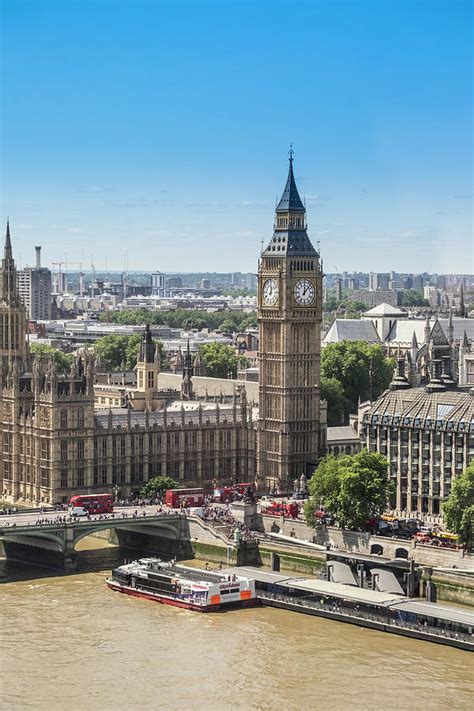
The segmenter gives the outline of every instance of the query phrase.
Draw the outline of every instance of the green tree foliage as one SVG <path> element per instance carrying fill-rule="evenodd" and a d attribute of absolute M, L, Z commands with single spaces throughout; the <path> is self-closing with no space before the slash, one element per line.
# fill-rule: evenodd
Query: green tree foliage
<path fill-rule="evenodd" d="M 359 398 L 363 400 L 376 399 L 388 386 L 392 378 L 395 365 L 394 360 L 385 356 L 382 348 L 376 344 L 372 345 L 359 341 L 344 341 L 340 343 L 330 343 L 322 350 L 321 359 L 321 374 L 322 378 L 340 381 L 345 399 L 344 413 L 346 417 L 351 413 L 356 412 Z"/>
<path fill-rule="evenodd" d="M 402 293 L 402 305 L 406 307 L 416 306 L 423 307 L 429 307 L 429 301 L 424 298 L 424 294 L 422 290 L 405 289 Z"/>
<path fill-rule="evenodd" d="M 169 476 L 158 476 L 149 480 L 140 490 L 140 496 L 144 498 L 153 498 L 157 496 L 162 497 L 167 490 L 181 488 L 179 483 Z"/>
<path fill-rule="evenodd" d="M 130 310 L 112 311 L 107 312 L 107 319 L 113 322 L 128 325 L 143 325 L 147 323 L 151 325 L 165 325 L 186 330 L 208 328 L 213 330 L 222 328 L 222 324 L 226 321 L 226 325 L 233 324 L 232 331 L 241 331 L 257 326 L 256 313 L 222 311 L 216 312 L 208 312 L 196 309 L 178 309 L 171 311 L 160 311 L 144 308 Z M 102 314 L 101 319 L 105 320 L 106 316 Z"/>
<path fill-rule="evenodd" d="M 369 518 L 382 514 L 386 509 L 392 489 L 388 473 L 388 466 L 386 458 L 379 454 L 363 450 L 355 455 L 345 455 L 340 457 L 328 456 L 322 460 L 308 484 L 309 491 L 312 497 L 305 505 L 304 512 L 306 521 L 311 527 L 315 525 L 314 511 L 321 505 L 328 512 L 334 516 L 341 527 L 354 529 L 363 527 Z"/>
<path fill-rule="evenodd" d="M 104 366 L 107 370 L 116 370 L 122 368 L 124 363 L 126 368 L 130 370 L 134 368 L 137 361 L 140 344 L 143 338 L 141 334 L 134 334 L 130 336 L 111 335 L 105 336 L 97 340 L 94 345 L 94 352 L 96 356 L 100 358 Z M 166 354 L 160 341 L 154 341 L 158 346 L 160 354 L 160 361 L 161 367 L 166 367 L 167 363 Z"/>
<path fill-rule="evenodd" d="M 450 531 L 459 535 L 462 543 L 472 548 L 474 541 L 473 533 L 474 523 L 474 462 L 467 467 L 465 471 L 454 480 L 449 497 L 443 506 L 443 511 L 444 521 L 447 527 Z"/>
<path fill-rule="evenodd" d="M 227 378 L 230 374 L 232 378 L 236 378 L 238 363 L 243 367 L 248 367 L 249 363 L 248 359 L 243 356 L 237 356 L 233 348 L 228 345 L 214 342 L 201 346 L 200 351 L 203 361 L 206 367 L 207 373 L 210 377 Z"/>
<path fill-rule="evenodd" d="M 327 420 L 329 426 L 336 426 L 342 423 L 345 410 L 345 397 L 343 388 L 341 382 L 335 378 L 329 378 L 321 377 L 321 397 L 327 401 Z"/>
<path fill-rule="evenodd" d="M 62 351 L 45 344 L 37 344 L 33 343 L 30 347 L 30 351 L 35 354 L 46 357 L 52 356 L 59 372 L 64 373 L 68 372 L 74 360 L 74 355 L 65 353 Z"/>

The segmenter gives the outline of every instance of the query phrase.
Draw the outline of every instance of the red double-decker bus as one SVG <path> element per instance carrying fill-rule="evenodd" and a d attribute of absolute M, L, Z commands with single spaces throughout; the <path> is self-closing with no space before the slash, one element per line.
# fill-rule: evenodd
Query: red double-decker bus
<path fill-rule="evenodd" d="M 178 508 L 182 506 L 188 507 L 203 506 L 205 498 L 204 489 L 200 488 L 190 488 L 188 489 L 170 489 L 166 491 L 166 505 L 172 508 Z"/>
<path fill-rule="evenodd" d="M 77 495 L 72 497 L 69 502 L 69 507 L 76 508 L 82 508 L 86 510 L 91 514 L 109 513 L 113 512 L 113 496 L 110 494 L 93 494 L 91 495 Z"/>

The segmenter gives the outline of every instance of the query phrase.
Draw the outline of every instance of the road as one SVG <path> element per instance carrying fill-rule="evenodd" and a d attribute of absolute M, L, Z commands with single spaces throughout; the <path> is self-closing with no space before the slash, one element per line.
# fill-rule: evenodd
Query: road
<path fill-rule="evenodd" d="M 67 511 L 48 511 L 43 513 L 40 509 L 34 511 L 24 512 L 17 511 L 17 513 L 0 515 L 0 528 L 7 526 L 9 527 L 15 524 L 17 526 L 34 525 L 39 521 L 53 523 L 66 517 L 69 522 L 70 518 Z M 114 515 L 110 514 L 91 515 L 91 520 L 110 518 L 120 518 L 125 517 L 124 514 L 131 518 L 136 511 L 139 517 L 143 517 L 144 511 L 147 516 L 152 516 L 159 512 L 161 507 L 153 506 L 138 507 L 128 506 L 114 506 Z M 179 509 L 169 509 L 163 506 L 163 511 L 178 513 Z M 73 521 L 87 521 L 86 517 L 76 517 Z"/>

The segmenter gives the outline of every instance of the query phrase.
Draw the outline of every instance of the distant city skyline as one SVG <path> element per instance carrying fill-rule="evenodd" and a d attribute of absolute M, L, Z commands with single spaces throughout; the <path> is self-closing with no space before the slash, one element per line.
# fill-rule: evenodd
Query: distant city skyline
<path fill-rule="evenodd" d="M 472 208 L 472 5 L 464 0 L 429 2 L 277 2 L 100 2 L 62 3 L 49 0 L 5 0 L 1 7 L 1 218 L 10 218 L 15 258 L 24 265 L 34 263 L 34 245 L 42 244 L 44 265 L 68 259 L 90 270 L 91 258 L 97 270 L 121 271 L 127 251 L 129 271 L 196 272 L 255 272 L 262 242 L 271 238 L 274 204 L 286 181 L 288 144 L 293 141 L 297 187 L 306 200 L 310 238 L 315 246 L 320 241 L 325 271 L 468 273 L 474 272 Z"/>

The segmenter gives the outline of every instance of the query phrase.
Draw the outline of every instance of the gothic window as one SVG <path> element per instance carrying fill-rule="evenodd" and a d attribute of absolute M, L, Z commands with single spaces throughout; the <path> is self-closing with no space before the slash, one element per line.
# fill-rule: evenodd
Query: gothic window
<path fill-rule="evenodd" d="M 40 451 L 40 458 L 43 459 L 48 459 L 49 457 L 49 441 L 47 440 L 41 440 Z"/>
<path fill-rule="evenodd" d="M 84 440 L 80 439 L 77 442 L 77 459 L 79 460 L 83 460 L 84 458 Z"/>
<path fill-rule="evenodd" d="M 104 438 L 102 438 L 102 456 L 105 457 L 107 456 L 107 440 L 104 436 Z"/>
<path fill-rule="evenodd" d="M 67 470 L 61 470 L 60 475 L 60 487 L 63 488 L 67 488 L 68 484 L 68 481 Z"/>
<path fill-rule="evenodd" d="M 77 423 L 78 428 L 83 428 L 84 426 L 84 410 L 83 408 L 79 408 L 78 410 L 78 414 Z"/>
<path fill-rule="evenodd" d="M 67 429 L 68 425 L 68 413 L 66 409 L 61 409 L 60 414 L 60 428 L 63 429 Z"/>
<path fill-rule="evenodd" d="M 44 487 L 50 487 L 50 481 L 49 472 L 47 468 L 45 467 L 41 467 L 40 470 L 40 476 L 41 486 Z"/>
<path fill-rule="evenodd" d="M 4 433 L 3 436 L 3 450 L 6 454 L 10 452 L 10 434 L 8 433 Z"/>
<path fill-rule="evenodd" d="M 77 484 L 78 488 L 84 486 L 84 470 L 82 467 L 78 467 L 80 468 L 77 471 Z"/>
<path fill-rule="evenodd" d="M 121 440 L 121 456 L 124 457 L 126 452 L 126 444 L 125 437 L 122 437 Z"/>

